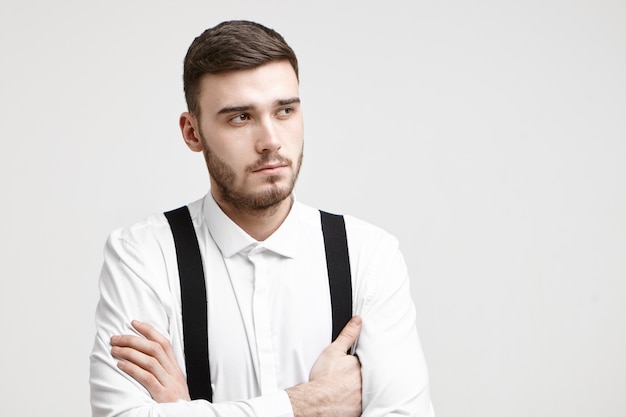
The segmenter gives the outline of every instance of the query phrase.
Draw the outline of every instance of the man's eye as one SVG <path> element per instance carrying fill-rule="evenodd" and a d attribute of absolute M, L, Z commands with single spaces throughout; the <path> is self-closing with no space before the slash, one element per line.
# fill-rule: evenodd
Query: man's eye
<path fill-rule="evenodd" d="M 283 108 L 279 110 L 277 114 L 278 116 L 283 118 L 287 117 L 293 112 L 293 108 L 289 107 L 285 108 Z"/>
<path fill-rule="evenodd" d="M 230 119 L 230 122 L 236 124 L 240 124 L 244 123 L 249 120 L 249 116 L 246 114 L 238 114 Z"/>

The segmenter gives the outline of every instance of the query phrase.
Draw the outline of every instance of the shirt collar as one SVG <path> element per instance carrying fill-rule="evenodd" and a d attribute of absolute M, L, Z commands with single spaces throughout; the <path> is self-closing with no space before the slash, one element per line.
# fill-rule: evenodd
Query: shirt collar
<path fill-rule="evenodd" d="M 264 241 L 259 242 L 250 236 L 226 215 L 215 201 L 210 191 L 205 197 L 204 206 L 204 215 L 209 232 L 225 258 L 229 258 L 236 254 L 259 246 L 283 256 L 290 258 L 295 258 L 297 246 L 295 243 L 300 237 L 299 229 L 301 228 L 295 194 L 292 194 L 292 207 L 287 217 L 277 230 Z"/>

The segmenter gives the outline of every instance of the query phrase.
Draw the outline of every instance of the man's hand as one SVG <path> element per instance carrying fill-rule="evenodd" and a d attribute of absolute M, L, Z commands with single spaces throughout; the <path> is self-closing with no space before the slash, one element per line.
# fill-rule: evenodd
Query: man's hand
<path fill-rule="evenodd" d="M 325 349 L 316 361 L 311 371 L 308 383 L 302 384 L 286 390 L 291 401 L 295 417 L 330 416 L 352 416 L 356 417 L 361 415 L 361 368 L 357 357 L 346 353 L 355 342 L 360 332 L 362 322 L 360 316 L 354 316 L 343 329 L 335 341 Z"/>
<path fill-rule="evenodd" d="M 111 352 L 113 356 L 119 359 L 118 367 L 123 371 L 143 385 L 147 389 L 154 400 L 160 403 L 182 400 L 191 401 L 186 381 L 182 371 L 176 361 L 170 342 L 149 324 L 133 321 L 132 326 L 146 338 L 130 335 L 112 336 L 111 341 L 112 348 Z"/>

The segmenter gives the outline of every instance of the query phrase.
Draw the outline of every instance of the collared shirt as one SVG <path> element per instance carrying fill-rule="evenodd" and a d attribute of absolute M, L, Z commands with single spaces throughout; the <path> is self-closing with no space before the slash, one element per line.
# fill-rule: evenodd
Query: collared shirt
<path fill-rule="evenodd" d="M 225 215 L 209 194 L 189 206 L 203 259 L 207 291 L 210 371 L 213 388 L 213 403 L 201 400 L 157 404 L 145 388 L 117 368 L 109 340 L 112 335 L 136 333 L 129 324 L 135 319 L 151 324 L 170 340 L 179 366 L 185 372 L 182 326 L 180 287 L 175 248 L 169 225 L 162 214 L 154 215 L 130 227 L 113 231 L 106 242 L 99 287 L 100 297 L 96 312 L 96 337 L 90 360 L 91 403 L 94 417 L 107 416 L 196 417 L 224 416 L 291 417 L 293 412 L 285 389 L 305 382 L 316 359 L 331 341 L 332 323 L 328 278 L 319 211 L 295 201 L 284 223 L 266 241 L 256 241 Z M 426 417 L 434 416 L 430 398 L 427 371 L 416 328 L 416 318 L 405 264 L 396 239 L 381 229 L 350 216 L 345 216 L 351 269 L 354 313 L 362 316 L 363 324 L 355 351 L 361 361 L 363 416 L 398 414 Z"/>

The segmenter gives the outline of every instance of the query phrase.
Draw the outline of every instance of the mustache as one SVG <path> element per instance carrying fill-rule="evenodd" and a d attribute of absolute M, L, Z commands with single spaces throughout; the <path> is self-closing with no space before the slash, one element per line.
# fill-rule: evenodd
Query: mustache
<path fill-rule="evenodd" d="M 291 167 L 293 163 L 291 159 L 278 154 L 264 154 L 262 157 L 252 164 L 248 165 L 246 168 L 246 172 L 251 172 L 261 168 L 266 165 L 270 163 L 275 163 L 284 164 Z"/>

